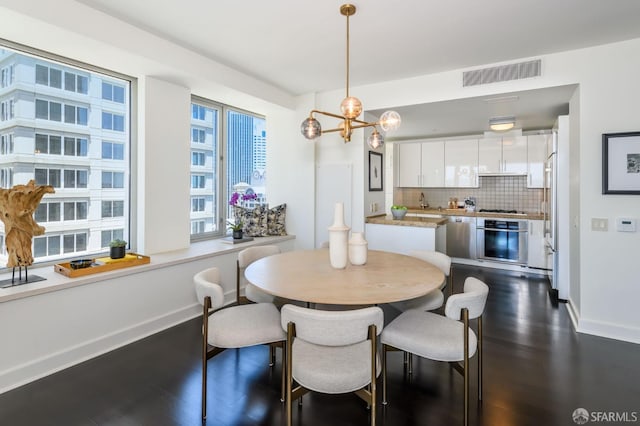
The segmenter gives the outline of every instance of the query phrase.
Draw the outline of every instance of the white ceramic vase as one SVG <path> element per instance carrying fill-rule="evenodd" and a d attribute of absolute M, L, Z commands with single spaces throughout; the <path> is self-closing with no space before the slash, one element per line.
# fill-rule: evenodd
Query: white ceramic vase
<path fill-rule="evenodd" d="M 363 233 L 359 232 L 354 232 L 349 242 L 349 260 L 352 265 L 362 265 L 366 264 L 367 260 L 368 244 L 364 237 Z"/>
<path fill-rule="evenodd" d="M 342 269 L 347 266 L 348 258 L 348 237 L 350 228 L 344 224 L 344 207 L 343 203 L 336 203 L 334 211 L 334 223 L 328 228 L 329 234 L 329 247 L 330 263 L 333 268 Z"/>

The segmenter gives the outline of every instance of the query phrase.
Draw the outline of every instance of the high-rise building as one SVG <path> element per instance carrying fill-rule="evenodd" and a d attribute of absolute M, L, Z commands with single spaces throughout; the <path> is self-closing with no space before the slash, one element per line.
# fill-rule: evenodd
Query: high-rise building
<path fill-rule="evenodd" d="M 0 48 L 0 187 L 7 188 L 34 180 L 39 185 L 53 185 L 55 192 L 44 197 L 34 215 L 37 222 L 46 228 L 45 235 L 33 238 L 33 253 L 36 261 L 49 260 L 67 256 L 98 252 L 107 247 L 113 238 L 127 239 L 129 227 L 129 81 L 7 50 Z M 0 263 L 6 260 L 6 248 L 4 242 L 4 225 L 0 223 L 1 254 Z"/>

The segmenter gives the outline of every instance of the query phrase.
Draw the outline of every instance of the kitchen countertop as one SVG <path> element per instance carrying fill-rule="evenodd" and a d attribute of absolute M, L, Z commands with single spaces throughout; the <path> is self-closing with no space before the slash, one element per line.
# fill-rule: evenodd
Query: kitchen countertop
<path fill-rule="evenodd" d="M 467 212 L 464 208 L 456 209 L 444 209 L 412 207 L 408 206 L 408 214 L 430 214 L 448 216 L 486 217 L 497 218 L 508 218 L 532 220 L 543 220 L 545 216 L 541 213 L 535 212 L 525 212 L 517 214 L 507 213 L 483 212 Z"/>
<path fill-rule="evenodd" d="M 441 209 L 413 207 L 408 207 L 407 214 L 402 220 L 395 219 L 390 215 L 379 215 L 367 217 L 365 223 L 389 225 L 421 227 L 436 228 L 448 222 L 448 216 L 482 217 L 489 218 L 498 218 L 528 220 L 544 220 L 543 213 L 522 213 L 518 214 L 506 213 L 484 212 L 469 212 L 464 209 Z M 440 215 L 444 217 L 423 217 L 415 216 L 418 214 Z"/>
<path fill-rule="evenodd" d="M 419 217 L 406 215 L 403 219 L 395 219 L 390 215 L 379 215 L 366 218 L 366 223 L 376 224 L 419 227 L 436 228 L 447 223 L 448 219 L 446 217 L 440 218 Z"/>

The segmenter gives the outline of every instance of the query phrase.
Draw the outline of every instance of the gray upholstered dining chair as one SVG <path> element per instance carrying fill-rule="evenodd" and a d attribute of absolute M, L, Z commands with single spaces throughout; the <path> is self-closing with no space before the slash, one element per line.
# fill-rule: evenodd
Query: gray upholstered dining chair
<path fill-rule="evenodd" d="M 386 356 L 388 350 L 401 350 L 432 360 L 449 362 L 464 378 L 464 425 L 468 425 L 469 399 L 469 359 L 478 351 L 478 399 L 482 400 L 482 318 L 489 289 L 485 283 L 473 277 L 467 277 L 464 283 L 464 292 L 450 296 L 445 306 L 445 316 L 419 310 L 409 310 L 401 314 L 385 327 L 381 335 L 383 374 L 383 404 L 387 404 L 386 391 Z M 478 319 L 478 336 L 469 326 L 469 319 Z"/>
<path fill-rule="evenodd" d="M 223 308 L 224 300 L 224 294 L 220 282 L 220 274 L 218 268 L 212 267 L 195 274 L 193 278 L 197 299 L 203 307 L 202 318 L 203 323 L 202 328 L 203 333 L 202 344 L 202 420 L 206 420 L 207 378 L 207 364 L 208 360 L 226 349 L 235 348 L 240 348 L 264 344 L 270 345 L 270 359 L 274 358 L 274 346 L 284 347 L 286 336 L 281 326 L 280 313 L 273 303 L 260 303 L 240 305 L 235 305 Z M 283 364 L 281 397 L 284 401 L 284 366 Z"/>
<path fill-rule="evenodd" d="M 408 253 L 408 255 L 421 259 L 432 264 L 440 269 L 446 277 L 439 288 L 423 296 L 409 300 L 391 303 L 393 306 L 403 312 L 410 309 L 417 309 L 427 311 L 438 309 L 443 305 L 445 297 L 442 290 L 448 285 L 450 294 L 452 294 L 452 287 L 451 258 L 445 254 L 436 251 L 426 250 L 413 250 Z"/>
<path fill-rule="evenodd" d="M 451 259 L 448 255 L 432 250 L 411 250 L 408 255 L 418 258 L 432 264 L 442 271 L 445 276 L 445 278 L 438 289 L 434 290 L 423 296 L 416 298 L 392 303 L 392 306 L 403 312 L 412 309 L 417 309 L 425 311 L 430 311 L 438 309 L 443 305 L 445 299 L 443 289 L 448 285 L 451 296 L 453 287 L 452 278 Z M 405 352 L 404 360 L 407 365 L 408 372 L 412 374 L 412 356 Z"/>
<path fill-rule="evenodd" d="M 236 291 L 237 305 L 241 304 L 240 289 L 244 288 L 245 294 L 245 298 L 252 302 L 258 303 L 263 302 L 269 302 L 274 303 L 275 297 L 268 294 L 246 280 L 244 276 L 244 270 L 253 262 L 264 257 L 281 253 L 280 247 L 273 245 L 266 245 L 264 246 L 257 246 L 246 248 L 238 253 L 236 283 Z"/>
<path fill-rule="evenodd" d="M 370 406 L 371 425 L 375 425 L 376 417 L 376 378 L 380 371 L 377 353 L 377 337 L 382 330 L 384 321 L 383 311 L 378 307 L 368 307 L 354 310 L 336 311 L 317 310 L 288 304 L 281 308 L 281 327 L 287 331 L 286 356 L 286 407 L 287 425 L 292 425 L 292 407 L 293 401 L 309 391 L 331 394 L 354 392 Z M 294 389 L 294 380 L 298 385 Z"/>

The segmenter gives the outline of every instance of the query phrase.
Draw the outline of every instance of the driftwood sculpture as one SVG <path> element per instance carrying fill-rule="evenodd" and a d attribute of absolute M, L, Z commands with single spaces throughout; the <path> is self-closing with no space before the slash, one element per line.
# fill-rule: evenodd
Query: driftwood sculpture
<path fill-rule="evenodd" d="M 5 227 L 5 239 L 8 255 L 7 267 L 12 268 L 33 265 L 32 244 L 32 237 L 44 234 L 45 228 L 35 222 L 33 215 L 45 193 L 55 193 L 54 188 L 49 185 L 36 186 L 34 180 L 30 180 L 27 185 L 16 185 L 9 189 L 0 189 L 0 217 Z"/>

